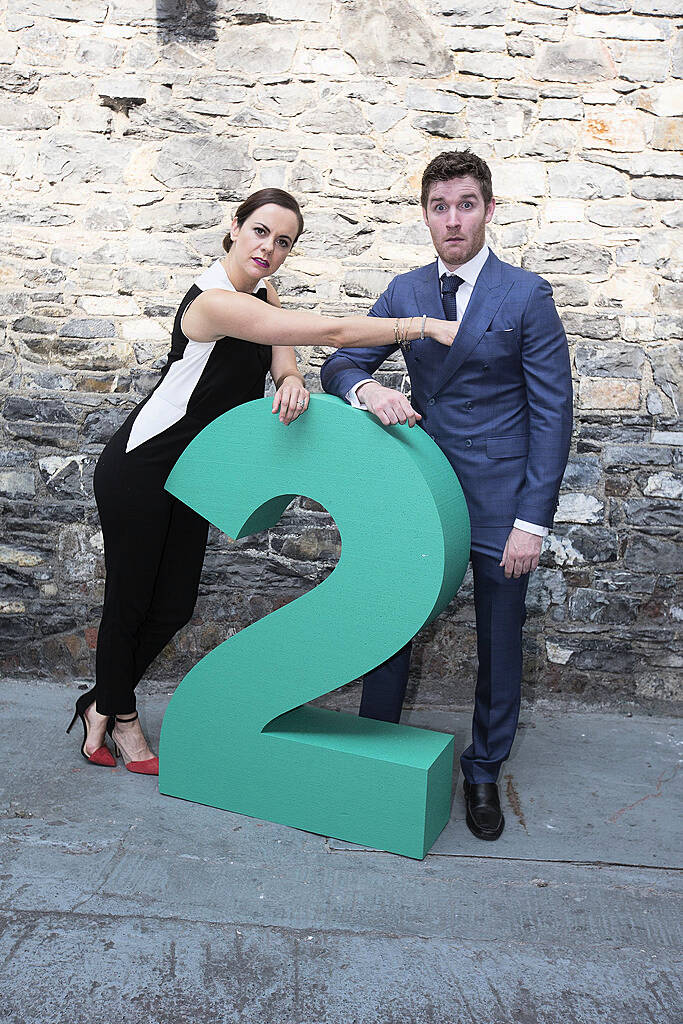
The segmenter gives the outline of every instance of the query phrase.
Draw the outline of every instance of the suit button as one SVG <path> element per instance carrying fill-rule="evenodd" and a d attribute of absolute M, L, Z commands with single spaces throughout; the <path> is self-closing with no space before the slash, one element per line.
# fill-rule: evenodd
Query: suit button
<path fill-rule="evenodd" d="M 470 448 L 472 445 L 472 440 L 468 438 L 468 439 L 465 440 L 465 447 Z"/>
<path fill-rule="evenodd" d="M 435 398 L 431 398 L 428 402 L 428 405 L 432 406 L 435 404 L 436 400 Z"/>
<path fill-rule="evenodd" d="M 466 410 L 469 411 L 472 409 L 472 402 L 470 401 L 469 400 L 466 404 Z"/>

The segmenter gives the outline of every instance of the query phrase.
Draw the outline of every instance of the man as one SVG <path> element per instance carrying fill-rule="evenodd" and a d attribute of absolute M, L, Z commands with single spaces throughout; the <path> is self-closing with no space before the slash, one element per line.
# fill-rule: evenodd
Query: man
<path fill-rule="evenodd" d="M 338 351 L 326 359 L 321 375 L 324 389 L 373 414 L 384 424 L 419 423 L 443 450 L 458 476 L 468 504 L 472 530 L 471 554 L 477 634 L 478 668 L 471 743 L 461 756 L 468 827 L 480 839 L 497 840 L 504 828 L 497 783 L 500 767 L 508 756 L 517 727 L 522 671 L 521 638 L 529 573 L 537 567 L 543 538 L 552 524 L 568 454 L 572 423 L 572 385 L 567 340 L 552 299 L 551 285 L 538 276 L 500 261 L 486 245 L 486 227 L 495 211 L 490 170 L 483 160 L 467 150 L 440 154 L 424 170 L 421 195 L 422 213 L 437 253 L 437 262 L 394 278 L 372 308 L 370 315 L 399 318 L 429 316 L 459 321 L 454 343 L 449 350 L 426 337 L 403 348 L 412 388 L 412 405 L 403 394 L 378 384 L 370 375 L 398 346 Z M 365 677 L 360 712 L 365 717 L 398 722 L 409 674 L 410 644 Z"/>

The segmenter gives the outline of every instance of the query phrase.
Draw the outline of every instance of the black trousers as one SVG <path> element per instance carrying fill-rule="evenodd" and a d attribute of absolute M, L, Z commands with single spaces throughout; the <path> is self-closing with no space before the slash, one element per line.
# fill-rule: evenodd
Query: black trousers
<path fill-rule="evenodd" d="M 471 557 L 473 571 L 478 660 L 478 669 L 472 730 L 472 742 L 462 754 L 460 760 L 464 777 L 473 783 L 496 782 L 502 764 L 507 759 L 515 736 L 519 714 L 522 672 L 522 630 L 526 617 L 525 599 L 530 575 L 507 579 L 499 565 L 500 559 L 472 550 Z M 411 646 L 411 642 L 389 659 L 365 675 L 360 710 L 360 716 L 393 722 L 399 721 L 409 675 Z"/>
<path fill-rule="evenodd" d="M 103 715 L 123 714 L 135 711 L 135 689 L 147 668 L 175 634 L 191 617 L 195 606 L 208 533 L 208 522 L 164 490 L 165 481 L 174 463 L 190 439 L 181 429 L 168 431 L 126 453 L 126 445 L 135 414 L 134 412 L 105 447 L 95 469 L 94 488 L 103 533 L 106 576 L 103 612 L 98 635 L 96 658 L 96 708 Z"/>

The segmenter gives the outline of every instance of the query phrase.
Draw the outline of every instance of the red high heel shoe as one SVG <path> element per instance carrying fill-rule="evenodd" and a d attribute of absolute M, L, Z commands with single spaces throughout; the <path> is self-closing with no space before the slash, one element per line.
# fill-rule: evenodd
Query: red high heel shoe
<path fill-rule="evenodd" d="M 122 746 L 120 740 L 113 736 L 114 724 L 113 726 L 111 718 L 106 730 L 113 739 L 116 756 L 122 756 L 127 770 L 134 773 L 157 776 L 159 775 L 159 762 L 156 756 L 143 760 L 134 760 Z M 115 722 L 130 722 L 135 721 L 138 717 L 137 711 L 130 716 L 115 716 Z"/>
<path fill-rule="evenodd" d="M 101 766 L 116 767 L 116 761 L 108 747 L 104 744 L 98 748 L 91 754 L 86 753 L 86 744 L 88 736 L 87 720 L 84 713 L 95 702 L 94 689 L 81 695 L 76 702 L 74 715 L 66 731 L 67 735 L 79 717 L 83 725 L 84 739 L 81 748 L 81 754 L 90 763 Z"/>

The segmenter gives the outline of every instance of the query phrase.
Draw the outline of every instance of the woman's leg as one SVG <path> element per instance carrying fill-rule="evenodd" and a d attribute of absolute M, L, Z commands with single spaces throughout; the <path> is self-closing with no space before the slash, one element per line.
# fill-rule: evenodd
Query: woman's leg
<path fill-rule="evenodd" d="M 172 499 L 173 503 L 165 542 L 159 565 L 151 602 L 139 629 L 133 659 L 133 686 L 137 685 L 145 671 L 170 640 L 190 620 L 195 606 L 207 538 L 208 523 L 179 501 Z M 118 711 L 112 736 L 126 755 L 126 760 L 145 761 L 153 756 L 148 746 L 138 718 L 134 715 Z"/>
<path fill-rule="evenodd" d="M 135 686 L 139 682 L 148 667 L 177 632 L 191 619 L 196 603 L 207 540 L 208 523 L 187 506 L 176 499 L 172 499 L 169 526 L 155 584 L 152 600 L 138 634 L 138 641 L 134 657 L 134 672 Z"/>
<path fill-rule="evenodd" d="M 98 637 L 96 657 L 96 706 L 100 715 L 126 714 L 135 711 L 136 657 L 140 632 L 152 603 L 169 530 L 174 499 L 163 488 L 166 472 L 159 472 L 155 465 L 137 453 L 125 454 L 127 431 L 123 430 L 115 435 L 102 453 L 95 472 L 95 492 L 104 540 L 106 577 L 103 611 Z"/>
<path fill-rule="evenodd" d="M 121 745 L 134 760 L 145 760 L 152 756 L 136 716 L 134 691 L 143 673 L 173 636 L 191 617 L 196 599 L 206 543 L 208 523 L 164 490 L 165 480 L 176 455 L 160 442 L 130 453 L 125 451 L 129 430 L 128 423 L 111 440 L 100 457 L 95 475 L 95 491 L 104 539 L 106 576 L 104 603 L 96 653 L 96 703 L 88 711 L 89 734 L 95 742 L 111 716 L 119 716 L 115 728 Z"/>

